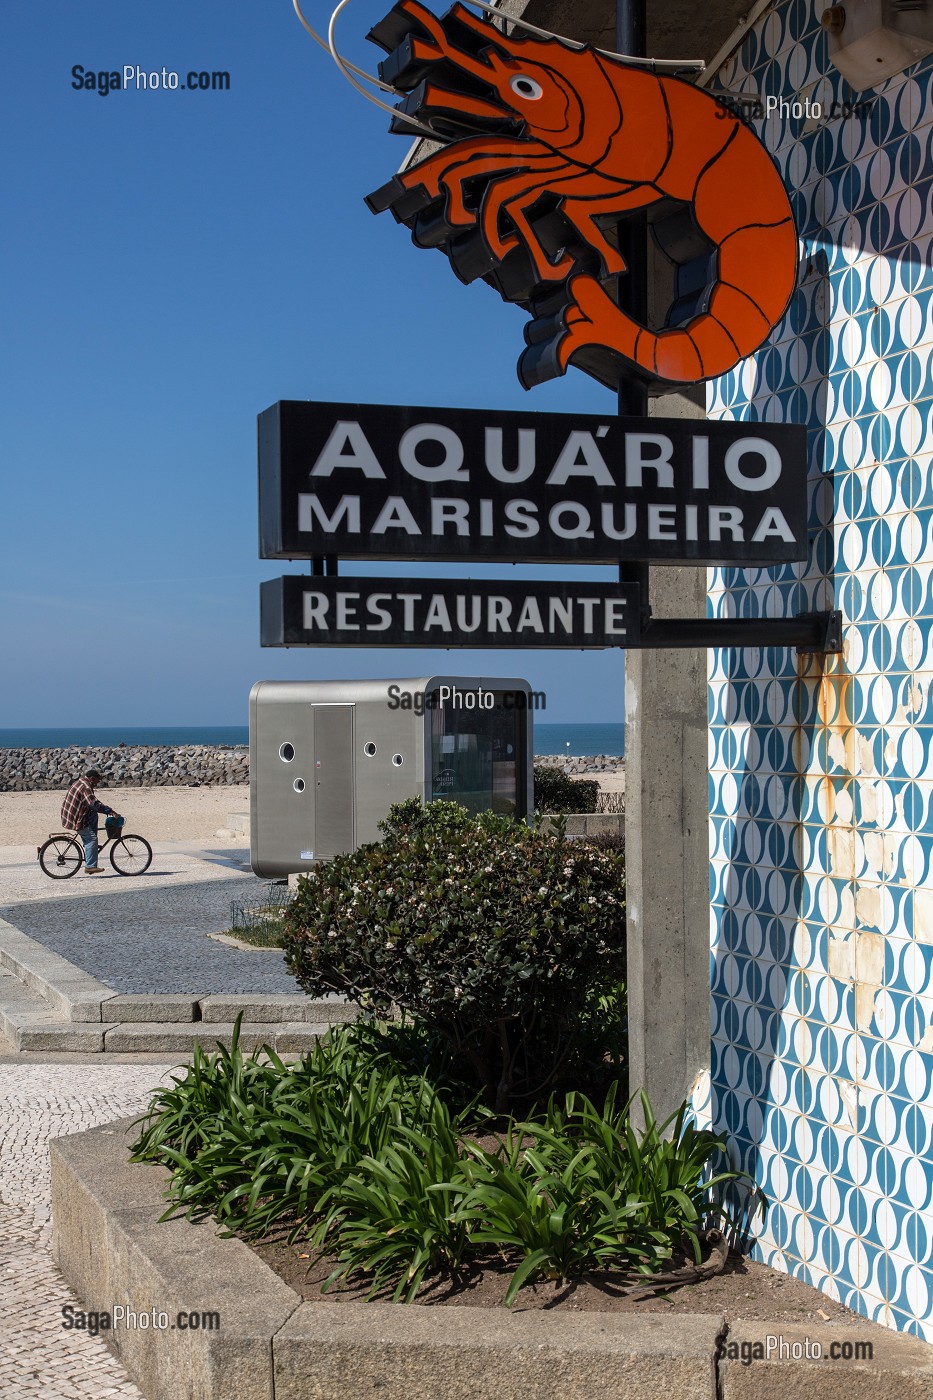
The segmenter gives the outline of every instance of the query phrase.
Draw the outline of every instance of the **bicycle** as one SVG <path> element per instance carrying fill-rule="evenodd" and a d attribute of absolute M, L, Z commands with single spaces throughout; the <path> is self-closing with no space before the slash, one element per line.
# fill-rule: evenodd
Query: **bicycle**
<path fill-rule="evenodd" d="M 109 846 L 111 867 L 120 875 L 141 875 L 148 869 L 152 859 L 152 848 L 142 836 L 123 833 L 123 818 L 108 817 L 105 822 L 105 837 L 99 846 L 99 855 Z M 85 856 L 83 844 L 75 831 L 52 832 L 44 843 L 36 849 L 41 869 L 49 877 L 55 879 L 70 879 L 84 864 Z"/>

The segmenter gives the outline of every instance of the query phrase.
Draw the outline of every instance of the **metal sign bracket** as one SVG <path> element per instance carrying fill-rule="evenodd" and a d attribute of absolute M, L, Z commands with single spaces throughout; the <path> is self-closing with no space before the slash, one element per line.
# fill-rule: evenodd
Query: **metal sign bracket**
<path fill-rule="evenodd" d="M 642 625 L 641 648 L 666 649 L 671 648 L 796 647 L 797 654 L 839 654 L 842 650 L 842 616 L 840 610 L 801 613 L 791 618 L 653 619 Z"/>
<path fill-rule="evenodd" d="M 648 563 L 632 561 L 619 564 L 619 583 L 638 586 L 640 598 L 640 647 L 647 648 L 787 647 L 795 646 L 798 654 L 839 654 L 842 650 L 842 613 L 838 610 L 799 613 L 790 618 L 659 619 L 653 618 L 650 600 L 650 571 Z"/>

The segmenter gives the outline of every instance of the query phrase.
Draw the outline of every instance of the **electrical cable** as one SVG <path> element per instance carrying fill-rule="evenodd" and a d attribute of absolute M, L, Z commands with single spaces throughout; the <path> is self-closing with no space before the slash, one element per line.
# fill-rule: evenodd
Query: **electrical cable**
<path fill-rule="evenodd" d="M 336 65 L 348 82 L 368 100 L 390 112 L 394 119 L 403 120 L 415 130 L 427 135 L 431 140 L 449 142 L 452 138 L 439 135 L 433 128 L 403 114 L 396 109 L 374 97 L 362 87 L 351 74 L 350 67 L 341 56 L 336 47 L 335 36 L 336 24 L 338 17 L 352 0 L 339 0 L 331 16 L 328 27 L 327 46 Z"/>
<path fill-rule="evenodd" d="M 292 0 L 294 11 L 305 30 L 322 49 L 329 53 L 330 51 L 327 41 L 316 32 L 307 20 L 301 9 L 299 0 Z M 397 91 L 390 85 L 385 83 L 380 79 L 369 74 L 355 65 L 347 62 L 346 66 L 353 72 L 384 91 L 393 93 Z"/>

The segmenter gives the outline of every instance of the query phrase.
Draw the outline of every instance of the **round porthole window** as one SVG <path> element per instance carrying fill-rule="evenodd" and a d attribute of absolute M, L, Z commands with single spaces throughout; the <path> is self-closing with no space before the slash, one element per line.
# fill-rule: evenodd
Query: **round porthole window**
<path fill-rule="evenodd" d="M 377 751 L 376 744 L 370 741 L 363 746 L 363 752 L 367 757 L 371 757 L 375 756 Z"/>
<path fill-rule="evenodd" d="M 305 788 L 305 784 L 304 779 L 298 778 L 293 781 L 293 788 L 296 793 L 302 793 Z"/>
<path fill-rule="evenodd" d="M 295 756 L 295 751 L 292 743 L 284 742 L 279 749 L 279 756 L 282 761 L 287 763 L 292 761 Z"/>
<path fill-rule="evenodd" d="M 394 766 L 402 766 L 404 760 L 401 754 L 395 753 L 392 758 L 392 762 Z"/>

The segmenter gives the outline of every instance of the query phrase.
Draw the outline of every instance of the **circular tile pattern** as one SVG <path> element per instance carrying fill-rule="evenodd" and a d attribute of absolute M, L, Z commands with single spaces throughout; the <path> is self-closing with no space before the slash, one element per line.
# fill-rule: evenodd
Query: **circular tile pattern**
<path fill-rule="evenodd" d="M 835 120 L 804 136 L 791 121 L 758 124 L 795 194 L 804 254 L 800 287 L 774 341 L 709 388 L 709 416 L 730 420 L 807 422 L 811 556 L 804 567 L 711 571 L 713 615 L 753 617 L 832 602 L 843 610 L 845 652 L 830 685 L 789 650 L 764 647 L 710 656 L 710 824 L 714 1014 L 718 1048 L 703 1096 L 710 1121 L 726 1127 L 774 1206 L 755 1229 L 758 1256 L 816 1280 L 845 1301 L 890 1323 L 903 1319 L 932 1341 L 933 1063 L 933 945 L 913 935 L 933 923 L 933 641 L 933 174 L 928 127 L 917 124 L 933 107 L 933 60 L 877 88 L 870 120 Z M 842 92 L 811 6 L 779 3 L 756 22 L 721 77 L 792 99 L 806 81 Z M 881 982 L 870 982 L 877 964 L 874 939 L 884 944 Z"/>

